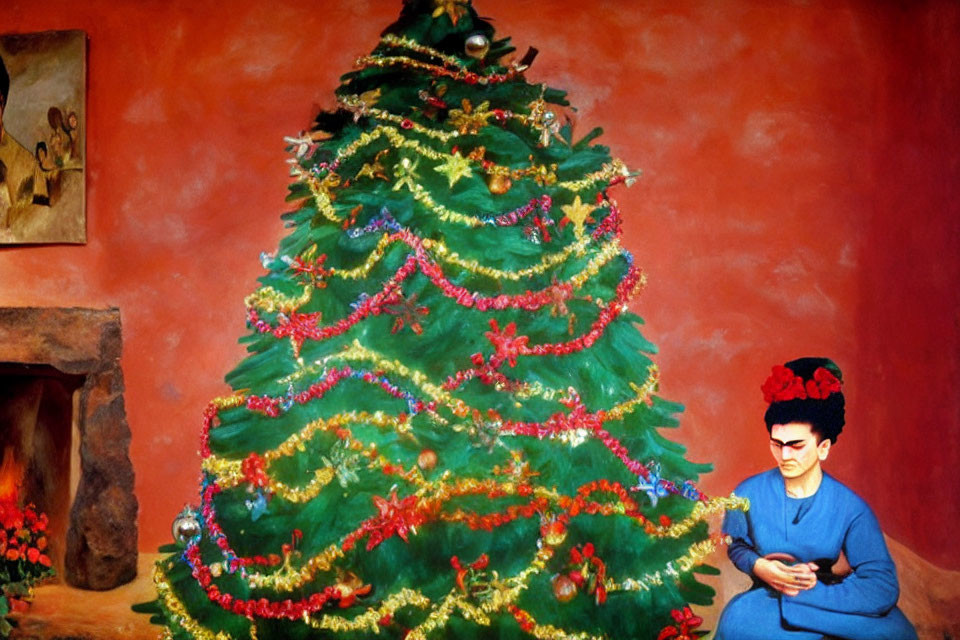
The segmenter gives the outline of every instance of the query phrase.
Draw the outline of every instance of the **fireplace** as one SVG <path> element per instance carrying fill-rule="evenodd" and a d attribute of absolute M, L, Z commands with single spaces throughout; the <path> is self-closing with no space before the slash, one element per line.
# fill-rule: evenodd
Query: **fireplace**
<path fill-rule="evenodd" d="M 75 400 L 83 383 L 83 376 L 65 374 L 50 366 L 0 363 L 0 478 L 0 496 L 17 495 L 25 502 L 32 503 L 51 519 L 47 537 L 50 542 L 48 553 L 58 576 L 64 574 L 65 545 L 70 507 L 77 486 L 79 461 L 74 452 L 79 439 L 75 433 Z"/>
<path fill-rule="evenodd" d="M 123 402 L 123 378 L 120 366 L 121 342 L 120 314 L 117 309 L 0 308 L 0 482 L 18 483 L 20 495 L 50 517 L 50 557 L 59 577 L 74 586 L 105 591 L 130 581 L 136 576 L 137 552 L 137 502 L 133 492 L 133 472 L 129 457 L 130 435 Z"/>

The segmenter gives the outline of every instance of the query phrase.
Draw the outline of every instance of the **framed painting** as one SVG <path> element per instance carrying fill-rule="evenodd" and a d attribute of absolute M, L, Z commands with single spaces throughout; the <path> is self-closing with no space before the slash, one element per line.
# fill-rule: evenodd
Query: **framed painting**
<path fill-rule="evenodd" d="M 86 242 L 85 181 L 86 34 L 81 31 L 49 31 L 37 33 L 0 35 L 0 244 L 61 243 L 81 244 Z"/>

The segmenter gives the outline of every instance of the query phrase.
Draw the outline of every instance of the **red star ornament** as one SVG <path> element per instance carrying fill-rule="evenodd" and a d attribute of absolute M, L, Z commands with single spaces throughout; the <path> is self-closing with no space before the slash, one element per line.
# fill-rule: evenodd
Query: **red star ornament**
<path fill-rule="evenodd" d="M 492 343 L 495 349 L 495 354 L 498 360 L 503 361 L 507 361 L 511 367 L 516 367 L 517 357 L 525 352 L 529 340 L 529 336 L 516 336 L 516 324 L 512 322 L 505 327 L 503 331 L 500 330 L 499 325 L 495 319 L 491 319 L 490 324 L 492 331 L 484 333 L 485 337 Z"/>
<path fill-rule="evenodd" d="M 373 496 L 373 501 L 379 513 L 369 528 L 373 531 L 367 545 L 367 551 L 372 549 L 395 534 L 399 535 L 404 541 L 408 543 L 408 533 L 415 530 L 416 526 L 423 523 L 424 517 L 417 508 L 417 497 L 412 495 L 400 500 L 395 489 L 388 499 L 378 496 Z"/>

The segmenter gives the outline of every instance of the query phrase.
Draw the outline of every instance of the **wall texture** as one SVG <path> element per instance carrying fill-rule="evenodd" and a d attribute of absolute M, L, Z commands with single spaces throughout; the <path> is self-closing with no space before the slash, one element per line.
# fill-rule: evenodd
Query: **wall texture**
<path fill-rule="evenodd" d="M 831 355 L 843 366 L 848 383 L 848 427 L 826 466 L 870 501 L 888 532 L 937 564 L 960 569 L 960 538 L 951 534 L 960 521 L 960 398 L 956 386 L 960 348 L 960 180 L 958 176 L 960 105 L 960 5 L 954 2 L 684 1 L 475 0 L 518 45 L 542 50 L 528 77 L 570 90 L 580 135 L 596 124 L 607 127 L 606 143 L 644 178 L 619 198 L 626 214 L 627 243 L 651 278 L 635 309 L 648 320 L 646 335 L 661 346 L 662 393 L 688 407 L 675 438 L 689 445 L 691 458 L 716 464 L 703 486 L 711 492 L 729 492 L 741 478 L 769 467 L 759 387 L 772 365 L 800 355 Z M 126 398 L 141 509 L 141 549 L 148 550 L 169 539 L 169 523 L 185 502 L 197 500 L 199 414 L 209 399 L 225 391 L 222 377 L 244 353 L 235 341 L 244 332 L 242 299 L 255 285 L 260 250 L 272 250 L 281 235 L 287 177 L 282 137 L 307 127 L 318 107 L 330 107 L 337 80 L 397 14 L 400 0 L 236 0 L 228 4 L 203 0 L 6 0 L 2 29 L 7 32 L 78 28 L 89 33 L 88 245 L 0 249 L 0 305 L 119 306 L 123 316 Z"/>

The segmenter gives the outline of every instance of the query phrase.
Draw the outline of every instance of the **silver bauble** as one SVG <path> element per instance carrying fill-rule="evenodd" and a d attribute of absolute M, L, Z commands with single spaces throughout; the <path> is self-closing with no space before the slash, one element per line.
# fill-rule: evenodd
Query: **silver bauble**
<path fill-rule="evenodd" d="M 172 527 L 172 533 L 175 541 L 181 545 L 185 545 L 191 540 L 200 535 L 201 531 L 201 526 L 199 520 L 194 512 L 188 508 L 184 508 L 184 510 L 174 519 Z"/>
<path fill-rule="evenodd" d="M 465 43 L 465 52 L 467 56 L 478 60 L 485 58 L 490 48 L 490 41 L 484 34 L 475 34 L 468 37 Z"/>
<path fill-rule="evenodd" d="M 545 125 L 549 125 L 553 124 L 556 120 L 556 114 L 552 111 L 547 111 L 544 113 L 543 120 Z"/>

